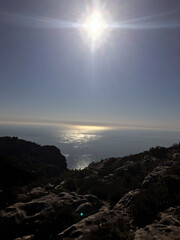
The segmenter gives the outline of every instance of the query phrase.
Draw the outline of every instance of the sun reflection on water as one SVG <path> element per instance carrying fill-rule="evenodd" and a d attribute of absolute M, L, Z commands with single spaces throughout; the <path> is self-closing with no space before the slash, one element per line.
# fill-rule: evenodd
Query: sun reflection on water
<path fill-rule="evenodd" d="M 74 147 L 77 148 L 83 146 L 89 142 L 97 140 L 101 138 L 101 131 L 102 131 L 108 128 L 104 127 L 96 126 L 84 126 L 79 125 L 75 126 L 71 126 L 70 128 L 68 128 L 61 132 L 60 141 L 61 143 L 70 144 L 74 144 Z"/>
<path fill-rule="evenodd" d="M 95 126 L 76 125 L 72 125 L 70 126 L 64 126 L 63 130 L 61 129 L 58 136 L 61 144 L 64 144 L 69 147 L 71 146 L 71 149 L 73 149 L 73 153 L 68 152 L 68 150 L 66 150 L 66 154 L 64 154 L 68 159 L 68 161 L 71 161 L 71 169 L 82 169 L 86 167 L 93 161 L 95 161 L 95 158 L 91 151 L 89 151 L 89 146 L 90 148 L 92 144 L 93 146 L 93 142 L 97 141 L 102 138 L 103 134 L 104 131 L 109 129 L 109 127 Z"/>

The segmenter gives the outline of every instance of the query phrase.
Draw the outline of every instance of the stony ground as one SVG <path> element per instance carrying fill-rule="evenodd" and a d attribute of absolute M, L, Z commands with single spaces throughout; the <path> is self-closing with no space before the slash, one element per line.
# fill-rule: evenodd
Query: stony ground
<path fill-rule="evenodd" d="M 66 240 L 71 239 L 103 239 L 114 240 L 118 239 L 127 240 L 129 239 L 142 240 L 146 239 L 151 240 L 180 240 L 180 207 L 177 203 L 179 199 L 179 174 L 180 152 L 179 148 L 169 148 L 163 156 L 149 152 L 130 156 L 125 158 L 107 159 L 100 162 L 90 164 L 89 167 L 81 171 L 71 171 L 66 173 L 60 177 L 33 187 L 31 186 L 21 188 L 17 195 L 16 202 L 0 210 L 0 240 L 13 239 L 19 240 L 28 239 L 62 239 Z M 146 198 L 153 187 L 161 190 L 160 186 L 167 186 L 171 185 L 172 191 L 170 194 L 174 201 L 172 201 L 167 197 L 161 199 L 154 189 L 152 194 L 155 194 L 153 203 L 157 210 L 152 217 L 148 211 L 146 203 L 150 197 Z M 117 196 L 108 195 L 111 189 L 113 189 L 112 193 L 118 192 Z M 164 204 L 163 199 L 168 202 Z M 160 154 L 163 149 L 159 149 Z M 145 219 L 141 219 L 143 215 Z M 166 196 L 169 193 L 165 192 Z M 121 187 L 125 184 L 124 188 Z"/>

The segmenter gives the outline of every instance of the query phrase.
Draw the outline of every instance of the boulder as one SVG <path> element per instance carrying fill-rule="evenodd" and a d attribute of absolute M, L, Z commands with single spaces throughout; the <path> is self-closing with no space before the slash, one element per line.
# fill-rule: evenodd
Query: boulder
<path fill-rule="evenodd" d="M 46 224 L 48 218 L 48 223 L 58 216 L 65 208 L 70 209 L 75 212 L 79 215 L 82 212 L 85 217 L 97 211 L 103 205 L 101 201 L 95 196 L 89 194 L 85 196 L 79 195 L 73 192 L 71 193 L 66 192 L 62 192 L 57 194 L 51 193 L 32 200 L 27 202 L 19 202 L 12 205 L 0 211 L 0 222 L 4 229 L 2 229 L 4 235 L 8 235 L 8 229 L 10 225 L 15 228 L 20 227 L 18 228 L 23 229 L 23 226 L 26 225 L 26 232 L 24 232 L 24 236 L 28 231 L 28 225 L 31 230 L 31 226 L 41 227 L 44 224 Z M 43 188 L 35 188 L 30 192 L 35 194 L 39 193 L 44 192 Z M 33 234 L 35 232 L 30 232 Z"/>
<path fill-rule="evenodd" d="M 83 213 L 82 214 L 86 216 L 87 216 L 93 213 L 93 208 L 91 203 L 87 202 L 82 204 L 76 209 L 76 212 L 79 214 Z"/>
<path fill-rule="evenodd" d="M 159 217 L 160 218 L 152 223 L 153 224 L 148 225 L 144 228 L 138 229 L 135 233 L 135 240 L 146 240 L 144 239 L 153 240 L 179 240 L 180 238 L 180 208 L 179 206 L 177 207 L 170 208 L 165 211 L 160 213 Z"/>
<path fill-rule="evenodd" d="M 141 160 L 141 165 L 144 166 L 148 165 L 158 160 L 158 159 L 149 155 L 145 155 L 142 161 Z"/>
<path fill-rule="evenodd" d="M 130 204 L 136 195 L 140 193 L 140 189 L 137 189 L 133 190 L 124 195 L 114 207 L 113 210 L 119 210 L 125 208 L 127 208 Z"/>
<path fill-rule="evenodd" d="M 92 204 L 93 208 L 98 209 L 102 206 L 103 206 L 103 204 L 101 200 L 99 200 L 99 198 L 94 195 L 90 194 L 88 194 L 84 196 L 87 200 L 89 202 Z"/>
<path fill-rule="evenodd" d="M 128 161 L 124 163 L 123 166 L 120 167 L 114 170 L 114 172 L 117 176 L 118 175 L 124 172 L 128 171 L 128 170 L 136 165 L 136 163 L 132 161 Z"/>
<path fill-rule="evenodd" d="M 142 182 L 142 187 L 145 187 L 152 183 L 156 182 L 160 177 L 167 173 L 167 172 L 171 167 L 172 165 L 173 167 L 174 163 L 173 161 L 167 161 L 163 163 L 161 164 L 163 165 L 158 166 L 150 173 L 145 177 L 143 183 Z"/>

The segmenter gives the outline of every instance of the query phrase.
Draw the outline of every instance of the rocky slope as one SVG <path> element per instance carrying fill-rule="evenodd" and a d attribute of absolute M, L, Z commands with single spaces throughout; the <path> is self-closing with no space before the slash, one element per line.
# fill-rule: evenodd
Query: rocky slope
<path fill-rule="evenodd" d="M 5 185 L 5 186 L 10 185 L 17 185 L 26 183 L 33 180 L 33 178 L 51 177 L 59 174 L 63 172 L 67 167 L 66 161 L 65 157 L 61 154 L 60 150 L 54 146 L 41 146 L 37 144 L 27 141 L 19 139 L 15 137 L 11 138 L 12 137 L 0 137 L 0 186 Z"/>
<path fill-rule="evenodd" d="M 167 148 L 155 147 L 146 152 L 121 158 L 106 159 L 96 163 L 92 163 L 86 168 L 82 170 L 67 170 L 58 177 L 36 182 L 30 185 L 22 186 L 16 189 L 16 197 L 12 203 L 2 207 L 0 213 L 0 239 L 14 239 L 18 240 L 29 239 L 61 239 L 66 240 L 70 239 L 97 240 L 118 240 L 165 239 L 178 240 L 180 235 L 180 208 L 179 204 L 180 200 L 180 144 Z"/>

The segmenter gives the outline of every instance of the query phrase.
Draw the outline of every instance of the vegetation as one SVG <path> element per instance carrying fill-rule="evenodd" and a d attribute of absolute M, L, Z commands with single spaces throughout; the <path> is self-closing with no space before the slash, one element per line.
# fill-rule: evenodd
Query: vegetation
<path fill-rule="evenodd" d="M 35 187 L 46 187 L 49 183 L 56 187 L 58 184 L 58 188 L 52 188 L 51 192 L 58 194 L 63 191 L 70 192 L 75 192 L 82 195 L 87 194 L 93 194 L 105 201 L 113 208 L 116 203 L 128 192 L 134 189 L 141 188 L 140 192 L 133 200 L 130 205 L 129 212 L 134 221 L 134 225 L 138 227 L 143 227 L 153 222 L 159 212 L 171 207 L 178 205 L 180 201 L 180 162 L 177 161 L 175 166 L 153 184 L 146 186 L 146 188 L 142 188 L 142 183 L 145 177 L 157 166 L 158 166 L 168 159 L 171 159 L 176 152 L 180 152 L 180 143 L 176 144 L 169 148 L 159 147 L 152 148 L 148 151 L 134 155 L 121 158 L 115 158 L 107 159 L 98 163 L 92 163 L 89 167 L 82 170 L 70 170 L 66 169 L 66 163 L 61 156 L 60 151 L 53 147 L 48 146 L 44 147 L 15 138 L 0 138 L 0 210 L 16 202 L 18 198 L 18 194 L 28 192 Z M 29 234 L 35 234 L 38 239 L 56 239 L 56 235 L 74 223 L 80 220 L 72 208 L 67 207 L 60 210 L 44 219 L 41 225 L 33 224 L 27 225 L 24 223 L 18 226 L 12 225 L 1 226 L 0 232 L 0 236 L 3 236 L 5 240 Z M 96 240 L 132 240 L 134 235 L 130 232 L 130 228 L 121 220 L 115 224 L 110 222 L 103 221 L 98 226 L 98 231 L 91 237 Z M 64 171 L 60 175 L 55 171 L 52 177 L 51 159 L 53 159 L 54 166 L 58 166 L 56 170 L 58 171 L 59 162 L 63 161 Z M 149 161 L 151 157 L 156 160 Z M 40 174 L 44 171 L 45 174 Z"/>
<path fill-rule="evenodd" d="M 124 220 L 119 220 L 119 222 L 112 224 L 114 223 L 108 223 L 104 221 L 102 221 L 102 223 L 98 225 L 98 231 L 95 232 L 92 237 L 92 240 L 133 240 L 134 238 L 134 234 L 130 232 L 130 230 L 127 226 L 123 221 Z"/>
<path fill-rule="evenodd" d="M 179 190 L 180 182 L 180 176 L 175 174 L 172 170 L 174 174 L 172 175 L 166 175 L 159 180 L 156 184 L 151 185 L 146 189 L 143 190 L 136 196 L 132 206 L 131 207 L 131 213 L 137 226 L 142 227 L 146 226 L 148 224 L 152 223 L 152 222 L 155 218 L 159 212 L 171 207 L 178 205 L 179 205 L 180 201 L 180 188 Z M 176 171 L 180 171 L 180 163 L 179 166 L 176 166 Z"/>

